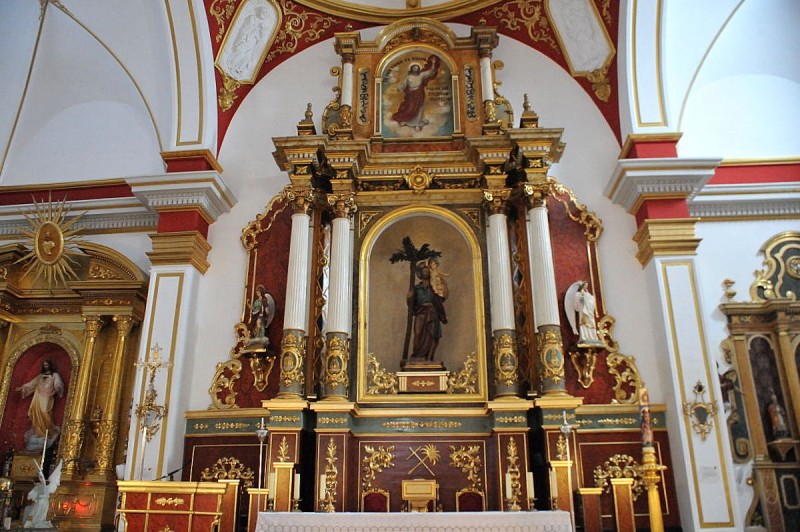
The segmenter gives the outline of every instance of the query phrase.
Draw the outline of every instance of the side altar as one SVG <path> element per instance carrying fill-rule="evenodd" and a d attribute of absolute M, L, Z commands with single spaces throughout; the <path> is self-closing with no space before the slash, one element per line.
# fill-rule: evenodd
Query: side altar
<path fill-rule="evenodd" d="M 645 528 L 656 507 L 666 526 L 679 525 L 663 406 L 649 405 L 633 356 L 624 354 L 612 335 L 614 323 L 602 290 L 597 244 L 602 235 L 602 221 L 568 188 L 548 174 L 565 149 L 561 129 L 542 128 L 526 97 L 520 119 L 498 90 L 501 62 L 491 60 L 499 39 L 495 29 L 481 24 L 462 37 L 441 23 L 424 18 L 393 22 L 369 42 L 358 32 L 336 33 L 335 48 L 343 63 L 333 69 L 335 96 L 317 121 L 310 103 L 293 136 L 274 138 L 276 163 L 288 176 L 288 184 L 241 233 L 249 264 L 243 275 L 245 296 L 229 357 L 218 364 L 210 389 L 210 410 L 187 413 L 184 480 L 241 479 L 243 510 L 253 528 L 256 506 L 260 511 L 347 512 L 564 510 L 592 530 L 615 522 Z"/>

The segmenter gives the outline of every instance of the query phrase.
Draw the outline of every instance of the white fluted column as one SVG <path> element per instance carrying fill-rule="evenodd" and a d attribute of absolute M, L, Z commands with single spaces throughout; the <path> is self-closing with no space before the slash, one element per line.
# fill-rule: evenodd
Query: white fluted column
<path fill-rule="evenodd" d="M 321 393 L 322 399 L 346 399 L 349 392 L 349 359 L 351 326 L 352 284 L 352 254 L 353 239 L 351 227 L 351 217 L 356 208 L 353 194 L 330 194 L 327 201 L 332 207 L 334 215 L 332 237 L 327 329 L 326 334 L 326 348 L 321 375 L 322 388 Z"/>
<path fill-rule="evenodd" d="M 510 189 L 484 190 L 484 197 L 490 210 L 487 239 L 487 248 L 490 276 L 491 323 L 493 335 L 493 343 L 495 386 L 495 397 L 510 397 L 519 396 L 520 390 L 518 352 L 515 326 L 510 247 L 509 242 L 506 209 L 508 199 L 510 195 Z"/>
<path fill-rule="evenodd" d="M 544 393 L 562 393 L 566 391 L 564 360 L 552 250 L 546 204 L 542 193 L 527 185 L 525 191 L 531 200 L 531 207 L 528 212 L 529 259 L 531 266 L 531 284 L 534 295 L 534 319 L 539 337 L 538 343 L 540 384 Z"/>
<path fill-rule="evenodd" d="M 310 227 L 311 219 L 309 212 L 312 205 L 313 194 L 311 190 L 289 192 L 288 198 L 292 205 L 293 210 L 288 271 L 283 333 L 281 345 L 281 372 L 278 398 L 292 398 L 302 396 L 305 381 L 304 368 L 308 306 L 310 242 Z"/>

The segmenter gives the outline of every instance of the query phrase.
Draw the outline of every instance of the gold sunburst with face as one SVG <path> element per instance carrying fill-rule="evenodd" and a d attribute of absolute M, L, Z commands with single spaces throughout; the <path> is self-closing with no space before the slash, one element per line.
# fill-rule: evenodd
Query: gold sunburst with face
<path fill-rule="evenodd" d="M 50 197 L 47 202 L 38 203 L 33 199 L 34 210 L 22 213 L 31 226 L 31 230 L 22 231 L 30 251 L 16 262 L 28 262 L 24 268 L 23 278 L 33 273 L 33 286 L 43 277 L 49 290 L 56 284 L 66 285 L 68 279 L 78 279 L 72 265 L 78 263 L 71 257 L 83 254 L 78 246 L 85 241 L 78 239 L 82 230 L 73 228 L 75 224 L 84 214 L 78 215 L 65 222 L 67 217 L 66 198 L 54 204 Z"/>

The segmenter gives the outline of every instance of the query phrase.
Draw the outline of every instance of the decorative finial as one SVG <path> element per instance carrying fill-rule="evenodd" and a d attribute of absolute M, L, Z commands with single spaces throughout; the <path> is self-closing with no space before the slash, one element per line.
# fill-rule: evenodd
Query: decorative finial
<path fill-rule="evenodd" d="M 722 283 L 725 287 L 724 294 L 728 301 L 732 301 L 736 294 L 736 291 L 732 289 L 735 281 L 728 279 L 724 279 Z"/>
<path fill-rule="evenodd" d="M 523 108 L 525 112 L 529 112 L 531 109 L 530 110 L 530 105 L 528 95 L 529 94 L 525 93 L 524 94 Z"/>
<path fill-rule="evenodd" d="M 480 18 L 479 21 L 479 25 L 482 26 L 486 26 L 487 22 L 485 18 Z"/>
<path fill-rule="evenodd" d="M 349 32 L 353 30 L 353 28 L 352 24 L 348 23 L 347 23 L 345 27 L 345 31 Z"/>
<path fill-rule="evenodd" d="M 308 102 L 307 107 L 305 113 L 305 120 L 308 122 L 312 121 L 313 115 L 312 108 L 312 104 Z"/>

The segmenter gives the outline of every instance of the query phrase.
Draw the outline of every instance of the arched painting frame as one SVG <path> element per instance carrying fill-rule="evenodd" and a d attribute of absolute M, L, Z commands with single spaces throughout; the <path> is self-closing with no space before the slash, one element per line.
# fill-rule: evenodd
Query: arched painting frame
<path fill-rule="evenodd" d="M 39 372 L 42 360 L 51 359 L 64 382 L 65 394 L 63 398 L 58 398 L 54 406 L 54 421 L 64 432 L 64 424 L 70 415 L 79 365 L 78 355 L 75 346 L 61 334 L 38 331 L 16 346 L 3 369 L 2 380 L 0 384 L 0 432 L 5 436 L 0 445 L 6 450 L 5 435 L 13 438 L 14 451 L 24 450 L 24 431 L 21 424 L 23 419 L 27 424 L 27 409 L 32 397 L 23 399 L 18 395 L 14 395 L 17 387 L 33 378 Z"/>
<path fill-rule="evenodd" d="M 475 233 L 465 220 L 450 210 L 431 205 L 401 207 L 383 216 L 366 234 L 361 247 L 359 264 L 358 339 L 358 371 L 357 398 L 360 403 L 446 402 L 473 402 L 487 400 L 486 328 L 484 321 L 484 296 L 481 246 Z M 370 358 L 390 377 L 400 369 L 407 321 L 406 297 L 409 286 L 410 262 L 391 262 L 390 257 L 403 246 L 403 237 L 409 237 L 418 249 L 427 243 L 432 250 L 441 251 L 440 266 L 449 288 L 449 296 L 444 303 L 448 321 L 443 327 L 442 337 L 434 359 L 442 361 L 449 372 L 456 373 L 462 370 L 471 354 L 475 354 L 475 389 L 444 394 L 436 393 L 402 394 L 386 390 L 376 390 L 372 384 L 375 366 L 370 367 Z"/>

